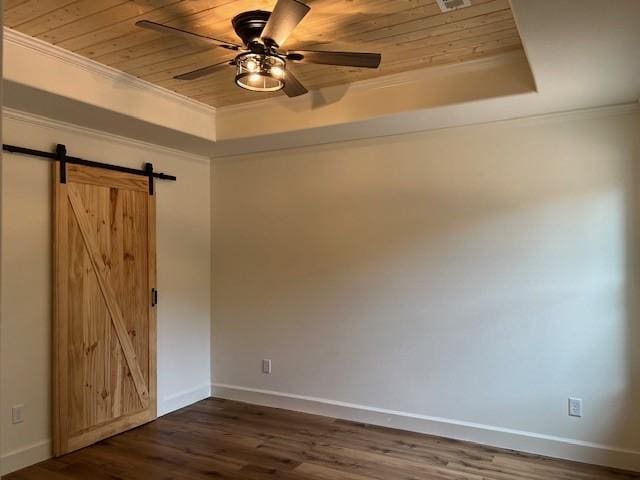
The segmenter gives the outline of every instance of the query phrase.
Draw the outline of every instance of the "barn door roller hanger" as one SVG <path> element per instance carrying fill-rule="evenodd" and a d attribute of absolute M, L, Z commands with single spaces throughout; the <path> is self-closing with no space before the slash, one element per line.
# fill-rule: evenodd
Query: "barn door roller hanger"
<path fill-rule="evenodd" d="M 3 144 L 3 150 L 13 153 L 29 155 L 50 159 L 60 163 L 60 179 L 61 183 L 66 183 L 66 164 L 74 164 L 105 169 L 149 177 L 149 194 L 154 195 L 154 179 L 175 181 L 177 177 L 154 171 L 152 163 L 145 163 L 144 169 L 137 169 L 83 159 L 76 157 L 68 156 L 66 146 L 62 144 L 57 144 L 55 152 L 46 152 L 18 146 Z"/>

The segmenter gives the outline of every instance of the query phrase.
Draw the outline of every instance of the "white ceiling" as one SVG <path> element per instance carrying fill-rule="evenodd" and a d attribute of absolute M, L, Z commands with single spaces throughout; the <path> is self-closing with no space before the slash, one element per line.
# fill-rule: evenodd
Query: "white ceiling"
<path fill-rule="evenodd" d="M 525 46 L 541 95 L 546 100 L 563 104 L 572 103 L 580 107 L 621 103 L 637 100 L 640 96 L 640 0 L 512 0 L 521 33 L 526 39 Z"/>

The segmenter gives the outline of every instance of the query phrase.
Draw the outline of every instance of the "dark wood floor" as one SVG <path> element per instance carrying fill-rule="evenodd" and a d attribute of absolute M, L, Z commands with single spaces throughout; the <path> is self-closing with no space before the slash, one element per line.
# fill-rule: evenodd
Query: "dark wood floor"
<path fill-rule="evenodd" d="M 216 399 L 209 399 L 163 417 L 154 422 L 60 458 L 50 460 L 6 476 L 4 480 L 67 480 L 71 479 L 192 480 L 206 479 L 251 480 L 277 479 L 288 480 L 365 480 L 370 479 L 393 480 L 605 480 L 640 479 L 640 475 L 587 465 L 529 455 L 462 442 L 328 418 Z"/>

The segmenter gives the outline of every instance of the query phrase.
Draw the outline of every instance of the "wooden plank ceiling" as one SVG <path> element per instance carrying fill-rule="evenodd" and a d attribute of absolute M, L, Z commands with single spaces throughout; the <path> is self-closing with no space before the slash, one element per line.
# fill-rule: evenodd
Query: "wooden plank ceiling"
<path fill-rule="evenodd" d="M 5 0 L 5 25 L 22 32 L 215 107 L 237 104 L 280 94 L 248 92 L 235 86 L 233 68 L 202 79 L 188 82 L 173 80 L 174 75 L 233 58 L 233 52 L 138 28 L 134 24 L 137 20 L 146 19 L 239 43 L 231 27 L 230 18 L 241 12 L 254 9 L 271 10 L 276 0 Z M 285 48 L 382 52 L 382 67 L 376 70 L 318 65 L 297 65 L 291 68 L 309 90 L 430 66 L 462 62 L 523 48 L 508 0 L 473 0 L 470 7 L 443 14 L 434 0 L 305 0 L 312 9 L 287 42 Z"/>

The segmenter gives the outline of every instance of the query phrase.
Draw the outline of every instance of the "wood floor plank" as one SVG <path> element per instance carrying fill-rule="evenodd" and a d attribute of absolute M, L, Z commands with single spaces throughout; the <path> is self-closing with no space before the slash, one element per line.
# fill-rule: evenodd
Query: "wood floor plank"
<path fill-rule="evenodd" d="M 424 480 L 640 480 L 640 474 L 517 452 L 477 444 L 360 423 L 219 399 L 210 398 L 162 417 L 153 422 L 59 458 L 49 460 L 3 477 L 7 480 L 74 480 L 78 479 L 167 480 Z"/>

